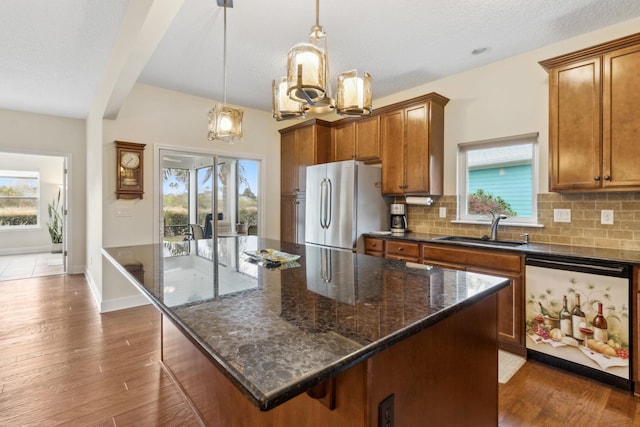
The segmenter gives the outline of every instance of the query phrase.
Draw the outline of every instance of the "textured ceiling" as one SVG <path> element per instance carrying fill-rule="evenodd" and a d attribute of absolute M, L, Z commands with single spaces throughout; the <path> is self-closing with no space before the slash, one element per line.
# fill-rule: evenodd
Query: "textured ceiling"
<path fill-rule="evenodd" d="M 330 66 L 334 86 L 337 73 L 355 68 L 372 73 L 374 99 L 629 19 L 640 16 L 640 0 L 394 0 L 320 0 L 320 21 L 328 35 Z M 85 117 L 105 68 L 128 0 L 1 0 L 0 5 L 0 108 L 37 112 L 72 117 Z M 227 102 L 270 112 L 271 80 L 285 74 L 287 50 L 295 44 L 306 40 L 315 19 L 315 0 L 235 0 L 233 9 L 228 10 Z M 144 83 L 219 100 L 222 96 L 222 59 L 223 13 L 214 0 L 186 0 L 138 79 Z M 470 51 L 487 46 L 487 53 L 475 56 Z"/>

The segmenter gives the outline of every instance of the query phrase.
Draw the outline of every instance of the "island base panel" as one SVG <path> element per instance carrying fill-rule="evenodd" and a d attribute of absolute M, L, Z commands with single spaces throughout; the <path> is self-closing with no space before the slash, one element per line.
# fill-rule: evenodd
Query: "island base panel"
<path fill-rule="evenodd" d="M 498 420 L 497 343 L 497 298 L 494 294 L 373 356 L 365 361 L 338 375 L 335 379 L 335 410 L 330 410 L 319 401 L 303 393 L 268 411 L 261 411 L 248 400 L 189 339 L 164 316 L 162 325 L 163 343 L 163 361 L 207 426 L 258 427 L 279 427 L 285 425 L 308 427 L 335 425 L 342 427 L 378 427 L 378 404 L 394 393 L 394 414 L 396 426 L 421 425 L 456 425 L 495 426 Z"/>

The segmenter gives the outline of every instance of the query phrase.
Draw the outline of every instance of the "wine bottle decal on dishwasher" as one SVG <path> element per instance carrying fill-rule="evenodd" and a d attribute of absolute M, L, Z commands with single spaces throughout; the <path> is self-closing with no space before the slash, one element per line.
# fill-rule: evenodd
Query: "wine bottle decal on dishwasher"
<path fill-rule="evenodd" d="M 572 321 L 572 315 L 570 311 L 569 313 L 568 306 L 567 295 L 563 295 L 563 306 L 559 314 L 560 320 L 560 328 L 562 332 L 563 332 L 565 336 L 573 336 Z"/>
<path fill-rule="evenodd" d="M 594 334 L 593 338 L 597 341 L 606 342 L 608 341 L 608 327 L 607 322 L 605 318 L 602 313 L 603 307 L 602 303 L 598 303 L 598 311 L 592 322 L 593 326 Z"/>
<path fill-rule="evenodd" d="M 580 295 L 576 293 L 575 300 L 575 305 L 572 311 L 572 322 L 573 338 L 574 338 L 580 341 L 583 341 L 585 337 L 580 330 L 580 327 L 586 327 L 585 313 L 581 310 Z"/>

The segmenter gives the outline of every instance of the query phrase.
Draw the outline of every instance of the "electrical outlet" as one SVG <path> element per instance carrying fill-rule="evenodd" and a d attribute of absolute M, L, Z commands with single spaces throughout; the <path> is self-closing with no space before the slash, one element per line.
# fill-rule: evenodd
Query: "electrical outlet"
<path fill-rule="evenodd" d="M 446 207 L 440 207 L 439 210 L 439 217 L 442 218 L 446 218 Z"/>
<path fill-rule="evenodd" d="M 394 427 L 394 394 L 392 394 L 380 402 L 378 409 L 378 427 Z"/>
<path fill-rule="evenodd" d="M 554 209 L 554 222 L 558 222 L 569 223 L 571 222 L 571 209 Z"/>
<path fill-rule="evenodd" d="M 614 224 L 614 211 L 612 210 L 601 210 L 601 224 L 607 225 L 611 225 Z"/>

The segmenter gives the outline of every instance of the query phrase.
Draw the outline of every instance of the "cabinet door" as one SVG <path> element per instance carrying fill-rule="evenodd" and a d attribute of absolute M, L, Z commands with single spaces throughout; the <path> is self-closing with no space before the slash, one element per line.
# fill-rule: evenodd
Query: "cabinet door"
<path fill-rule="evenodd" d="M 359 120 L 355 122 L 355 145 L 356 159 L 363 161 L 373 161 L 381 159 L 380 138 L 380 117 L 378 116 L 368 118 Z"/>
<path fill-rule="evenodd" d="M 429 193 L 429 165 L 430 161 L 429 140 L 429 104 L 422 104 L 406 109 L 405 138 L 405 184 L 404 193 Z"/>
<path fill-rule="evenodd" d="M 549 117 L 550 125 L 549 132 L 550 190 L 597 189 L 601 187 L 602 175 L 601 136 L 601 87 L 600 83 L 601 69 L 601 62 L 598 57 L 589 60 L 552 69 L 549 73 L 550 103 Z"/>
<path fill-rule="evenodd" d="M 640 98 L 640 81 L 637 76 L 640 69 L 640 46 L 632 46 L 604 55 L 603 92 L 603 178 L 602 187 L 609 188 L 640 187 L 640 169 L 637 164 L 640 157 L 640 109 L 638 105 Z"/>
<path fill-rule="evenodd" d="M 296 132 L 296 145 L 297 163 L 296 174 L 298 183 L 297 188 L 297 193 L 304 193 L 306 190 L 306 167 L 312 165 L 316 164 L 316 125 L 300 128 Z"/>
<path fill-rule="evenodd" d="M 339 161 L 350 160 L 355 157 L 355 131 L 354 122 L 351 122 L 333 129 L 332 154 L 333 161 Z"/>
<path fill-rule="evenodd" d="M 292 197 L 281 197 L 280 228 L 280 240 L 287 242 L 291 242 L 300 244 L 304 244 L 305 238 L 305 199 Z"/>
<path fill-rule="evenodd" d="M 298 186 L 297 178 L 296 141 L 296 136 L 294 131 L 281 136 L 281 194 L 286 195 L 294 195 Z"/>
<path fill-rule="evenodd" d="M 384 114 L 381 118 L 380 128 L 382 151 L 382 193 L 386 195 L 398 195 L 403 194 L 404 190 L 404 109 Z"/>

